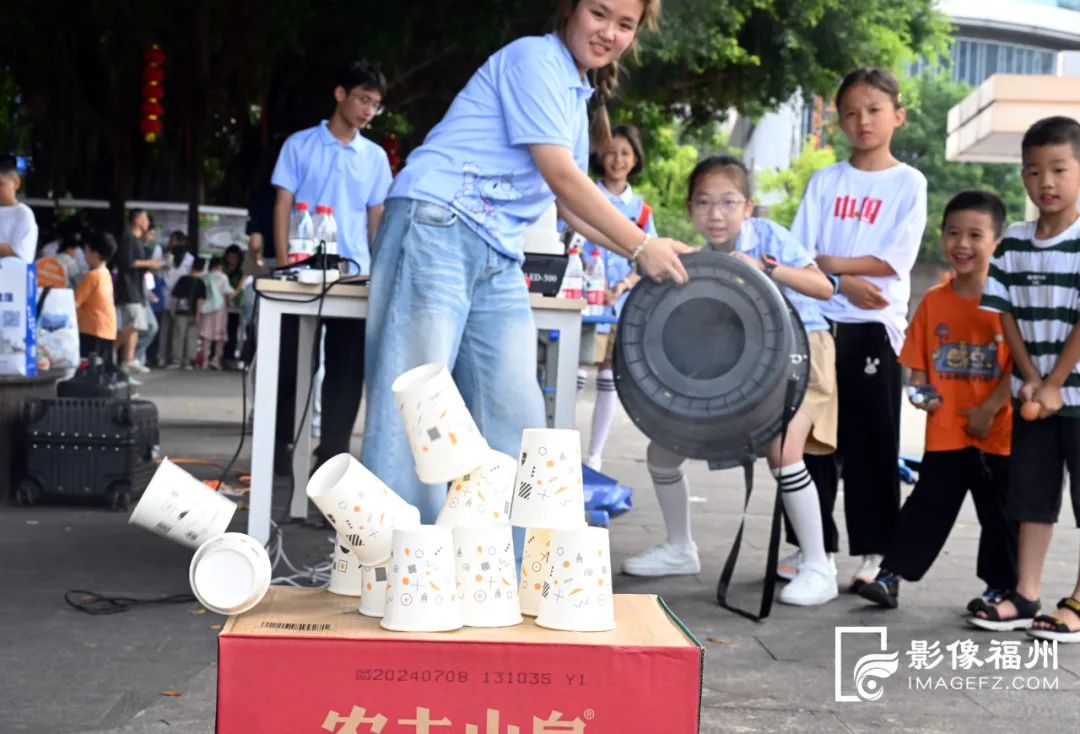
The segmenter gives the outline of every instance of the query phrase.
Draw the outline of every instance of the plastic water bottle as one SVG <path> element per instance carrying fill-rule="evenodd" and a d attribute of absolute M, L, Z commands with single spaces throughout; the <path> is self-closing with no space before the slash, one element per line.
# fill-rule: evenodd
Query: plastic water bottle
<path fill-rule="evenodd" d="M 572 247 L 569 251 L 568 263 L 564 275 L 561 288 L 558 297 L 574 300 L 581 300 L 584 296 L 584 269 L 579 250 Z"/>
<path fill-rule="evenodd" d="M 304 202 L 298 202 L 290 222 L 288 244 L 288 257 L 290 265 L 308 258 L 314 249 L 314 227 L 308 208 L 308 204 Z"/>
<path fill-rule="evenodd" d="M 326 254 L 331 255 L 339 255 L 338 240 L 338 230 L 332 207 L 326 205 L 325 210 L 327 233 L 325 241 L 326 245 Z"/>
<path fill-rule="evenodd" d="M 313 253 L 320 254 L 325 253 L 329 235 L 327 217 L 327 207 L 323 205 L 316 205 L 316 214 L 313 219 L 314 241 Z"/>
<path fill-rule="evenodd" d="M 594 249 L 589 252 L 592 260 L 586 271 L 585 282 L 586 299 L 588 304 L 585 310 L 586 315 L 603 315 L 606 309 L 606 273 L 602 254 L 598 249 Z"/>

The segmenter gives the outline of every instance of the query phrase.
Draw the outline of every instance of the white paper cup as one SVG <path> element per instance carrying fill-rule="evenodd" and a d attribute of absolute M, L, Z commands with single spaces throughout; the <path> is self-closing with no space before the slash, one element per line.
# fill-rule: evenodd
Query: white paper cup
<path fill-rule="evenodd" d="M 209 610 L 226 615 L 240 614 L 254 607 L 265 595 L 270 585 L 272 570 L 270 559 L 264 547 L 248 535 L 241 533 L 225 533 L 210 539 L 200 546 L 192 559 L 189 569 L 189 582 L 198 601 Z"/>
<path fill-rule="evenodd" d="M 508 524 L 516 470 L 516 461 L 508 455 L 491 450 L 483 466 L 451 482 L 446 499 L 435 524 L 451 527 L 464 526 L 473 527 Z"/>
<path fill-rule="evenodd" d="M 534 529 L 527 529 L 524 543 L 519 584 L 519 600 L 522 613 L 534 617 L 538 614 L 543 583 L 549 576 L 551 538 L 554 531 L 547 529 Z"/>
<path fill-rule="evenodd" d="M 355 555 L 339 535 L 334 545 L 331 567 L 331 573 L 328 591 L 335 594 L 346 596 L 358 597 L 362 596 L 363 585 L 361 564 Z"/>
<path fill-rule="evenodd" d="M 394 529 L 392 549 L 388 567 L 384 613 L 380 626 L 393 631 L 435 632 L 459 629 L 463 624 L 461 599 L 456 588 L 456 573 L 452 534 L 449 528 L 424 524 L 416 529 Z"/>
<path fill-rule="evenodd" d="M 453 529 L 458 589 L 462 598 L 463 620 L 467 627 L 503 627 L 521 623 L 522 617 L 518 599 L 512 531 L 509 525 L 497 526 L 471 527 L 460 526 Z"/>
<path fill-rule="evenodd" d="M 471 472 L 484 464 L 489 452 L 488 444 L 480 433 L 458 389 L 445 365 L 438 363 L 429 363 L 405 372 L 394 381 L 392 389 L 403 420 L 414 459 L 417 475 L 422 482 L 430 484 L 446 483 Z"/>
<path fill-rule="evenodd" d="M 365 616 L 379 618 L 383 616 L 385 604 L 385 595 L 387 575 L 387 566 L 372 567 L 362 566 L 363 589 L 358 612 Z"/>
<path fill-rule="evenodd" d="M 312 476 L 307 486 L 307 494 L 363 565 L 380 565 L 385 563 L 390 554 L 391 532 L 395 527 L 414 527 L 419 525 L 419 511 L 408 504 L 351 455 L 339 454 L 325 462 Z"/>
<path fill-rule="evenodd" d="M 527 429 L 523 432 L 520 459 L 518 464 L 511 515 L 511 525 L 529 528 L 570 529 L 585 526 L 584 496 L 579 433 L 575 430 L 557 429 Z"/>
<path fill-rule="evenodd" d="M 605 631 L 616 628 L 612 592 L 612 580 L 608 529 L 589 527 L 583 529 L 554 531 L 551 541 L 551 561 L 547 579 L 542 586 L 540 604 L 536 624 L 548 628 L 582 632 Z"/>
<path fill-rule="evenodd" d="M 235 503 L 209 487 L 167 459 L 163 459 L 131 515 L 128 522 L 191 548 L 198 548 L 209 539 L 225 532 L 237 507 Z"/>

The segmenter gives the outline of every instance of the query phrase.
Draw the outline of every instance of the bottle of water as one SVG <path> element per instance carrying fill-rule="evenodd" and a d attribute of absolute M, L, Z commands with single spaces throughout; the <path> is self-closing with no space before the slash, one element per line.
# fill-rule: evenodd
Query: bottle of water
<path fill-rule="evenodd" d="M 322 254 L 325 248 L 326 228 L 326 206 L 322 205 L 316 205 L 315 210 L 315 215 L 312 220 L 314 233 L 313 254 Z"/>
<path fill-rule="evenodd" d="M 314 234 L 313 224 L 306 202 L 298 202 L 290 222 L 288 244 L 288 257 L 290 265 L 308 258 L 313 250 Z"/>
<path fill-rule="evenodd" d="M 574 300 L 580 300 L 584 298 L 584 269 L 579 250 L 572 247 L 569 251 L 569 256 L 560 291 L 559 297 Z"/>
<path fill-rule="evenodd" d="M 591 262 L 586 271 L 585 282 L 586 299 L 588 304 L 585 310 L 585 314 L 599 316 L 604 314 L 606 309 L 606 299 L 607 285 L 605 268 L 603 258 L 599 249 L 590 250 Z"/>
<path fill-rule="evenodd" d="M 326 241 L 326 254 L 331 255 L 338 255 L 339 251 L 337 237 L 338 239 L 338 230 L 332 206 L 325 206 L 325 213 L 327 232 Z"/>

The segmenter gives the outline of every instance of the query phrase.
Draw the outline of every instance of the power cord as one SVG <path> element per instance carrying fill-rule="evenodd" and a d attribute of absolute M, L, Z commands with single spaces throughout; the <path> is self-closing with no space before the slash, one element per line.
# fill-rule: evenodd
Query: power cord
<path fill-rule="evenodd" d="M 193 594 L 176 594 L 158 597 L 142 598 L 130 596 L 105 594 L 81 589 L 73 589 L 65 592 L 64 597 L 66 603 L 73 608 L 93 616 L 106 615 L 126 612 L 136 606 L 189 603 L 197 601 Z"/>

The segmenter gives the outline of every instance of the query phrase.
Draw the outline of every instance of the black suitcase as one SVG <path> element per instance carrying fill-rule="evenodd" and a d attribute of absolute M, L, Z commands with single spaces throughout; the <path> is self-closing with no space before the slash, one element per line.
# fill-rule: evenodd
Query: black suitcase
<path fill-rule="evenodd" d="M 159 440 L 157 407 L 150 401 L 74 398 L 26 400 L 23 405 L 23 455 L 21 479 L 17 487 L 16 500 L 21 504 L 32 505 L 41 498 L 92 500 L 103 501 L 114 509 L 126 510 L 135 496 L 145 489 L 156 468 Z"/>
<path fill-rule="evenodd" d="M 132 390 L 126 375 L 113 365 L 98 363 L 79 369 L 73 377 L 57 384 L 57 396 L 64 398 L 109 398 L 127 400 L 132 397 Z"/>

